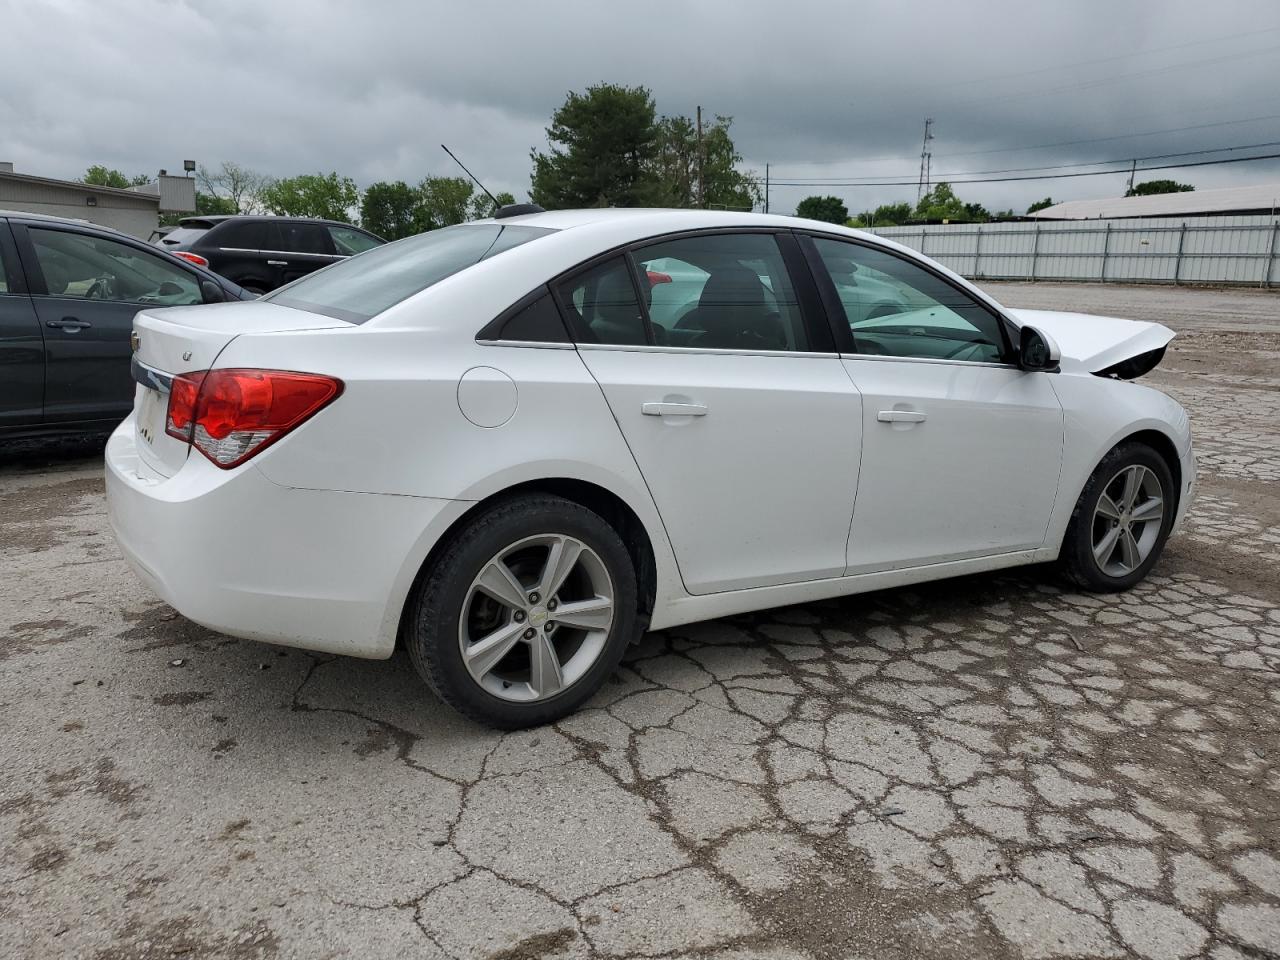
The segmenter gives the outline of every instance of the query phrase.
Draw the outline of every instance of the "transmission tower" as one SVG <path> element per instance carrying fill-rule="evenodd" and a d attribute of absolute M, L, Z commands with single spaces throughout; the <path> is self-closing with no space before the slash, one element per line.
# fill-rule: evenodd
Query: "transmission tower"
<path fill-rule="evenodd" d="M 924 131 L 918 188 L 917 203 L 930 190 L 931 156 L 929 144 L 934 138 L 931 132 L 932 118 L 927 118 L 924 122 Z"/>

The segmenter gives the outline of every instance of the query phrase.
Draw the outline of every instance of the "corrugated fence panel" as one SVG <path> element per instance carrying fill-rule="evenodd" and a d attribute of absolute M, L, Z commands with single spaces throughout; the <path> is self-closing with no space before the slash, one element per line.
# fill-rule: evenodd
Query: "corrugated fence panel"
<path fill-rule="evenodd" d="M 1280 221 L 1264 215 L 1181 218 L 1148 218 L 1080 221 L 1038 221 L 990 224 L 957 224 L 879 228 L 869 231 L 917 250 L 965 276 L 977 278 L 1280 285 Z"/>

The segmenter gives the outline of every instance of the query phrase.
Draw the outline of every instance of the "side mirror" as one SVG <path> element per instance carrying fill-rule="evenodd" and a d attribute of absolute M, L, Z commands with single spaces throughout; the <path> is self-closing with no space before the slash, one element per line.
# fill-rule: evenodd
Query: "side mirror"
<path fill-rule="evenodd" d="M 1057 343 L 1046 333 L 1030 326 L 1022 326 L 1020 333 L 1019 364 L 1022 369 L 1030 371 L 1057 372 L 1060 368 L 1061 353 Z"/>
<path fill-rule="evenodd" d="M 201 280 L 200 287 L 203 301 L 205 304 L 222 302 L 226 299 L 223 291 L 221 287 L 213 281 L 205 279 Z"/>

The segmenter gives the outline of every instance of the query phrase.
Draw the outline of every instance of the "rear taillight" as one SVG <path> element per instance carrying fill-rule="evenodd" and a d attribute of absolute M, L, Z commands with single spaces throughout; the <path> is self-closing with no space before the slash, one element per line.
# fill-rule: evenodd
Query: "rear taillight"
<path fill-rule="evenodd" d="M 183 251 L 169 251 L 174 255 L 187 261 L 203 268 L 208 268 L 209 262 L 207 258 L 194 253 Z"/>
<path fill-rule="evenodd" d="M 340 395 L 344 385 L 340 380 L 322 375 L 258 369 L 222 369 L 189 373 L 175 377 L 172 383 L 167 414 L 166 433 L 179 439 L 190 442 L 217 466 L 227 469 L 241 464 L 292 430 Z"/>

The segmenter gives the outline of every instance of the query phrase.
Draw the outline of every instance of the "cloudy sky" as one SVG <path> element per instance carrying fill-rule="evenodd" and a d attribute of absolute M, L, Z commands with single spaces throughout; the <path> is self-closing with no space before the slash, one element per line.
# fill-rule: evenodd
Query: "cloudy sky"
<path fill-rule="evenodd" d="M 747 166 L 778 181 L 917 177 L 923 118 L 934 118 L 934 178 L 1280 142 L 1280 5 L 1273 0 L 1016 0 L 789 0 L 782 4 L 740 0 L 648 0 L 644 4 L 542 0 L 469 0 L 465 3 L 302 0 L 0 0 L 0 156 L 22 172 L 73 179 L 94 162 L 133 172 L 177 171 L 188 157 L 211 166 L 226 158 L 272 175 L 337 170 L 360 183 L 456 172 L 438 145 L 447 142 L 492 189 L 527 195 L 530 147 L 545 146 L 544 127 L 567 93 L 601 81 L 649 86 L 661 113 L 728 114 Z M 1017 210 L 1046 195 L 1066 199 L 1119 195 L 1125 175 L 957 186 L 962 197 Z M 771 209 L 787 213 L 807 193 L 836 193 L 855 211 L 916 196 L 915 186 L 796 186 L 775 186 Z M 1280 181 L 1280 160 L 1151 173 L 1209 187 Z M 1221 152 L 1150 163 L 1213 159 Z M 1278 145 L 1236 154 L 1280 152 Z"/>

